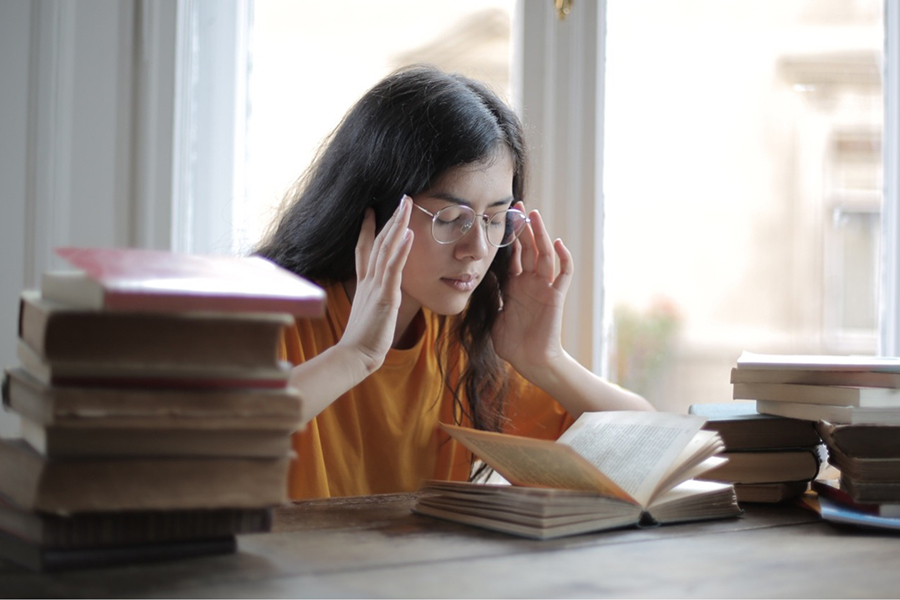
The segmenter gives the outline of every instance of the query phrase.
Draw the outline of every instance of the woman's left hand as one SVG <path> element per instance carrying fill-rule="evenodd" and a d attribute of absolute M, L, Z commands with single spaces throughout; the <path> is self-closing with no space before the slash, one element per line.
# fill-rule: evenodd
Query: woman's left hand
<path fill-rule="evenodd" d="M 502 309 L 492 333 L 495 352 L 527 379 L 537 369 L 547 368 L 556 359 L 565 354 L 561 344 L 561 326 L 564 301 L 574 271 L 572 256 L 560 239 L 552 241 L 537 210 L 530 212 L 531 223 L 514 243 L 510 266 L 510 278 Z M 555 265 L 557 256 L 560 260 L 558 273 Z"/>

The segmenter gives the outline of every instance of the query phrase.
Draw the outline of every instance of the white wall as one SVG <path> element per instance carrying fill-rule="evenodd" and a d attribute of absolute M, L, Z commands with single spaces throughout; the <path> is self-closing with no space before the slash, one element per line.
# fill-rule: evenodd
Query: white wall
<path fill-rule="evenodd" d="M 42 271 L 63 266 L 52 254 L 52 247 L 67 245 L 168 247 L 170 240 L 170 206 L 171 139 L 174 66 L 174 45 L 165 35 L 174 31 L 176 3 L 159 1 L 32 0 L 31 2 L 0 2 L 0 152 L 0 257 L 0 362 L 5 368 L 15 364 L 16 323 L 19 295 L 22 289 L 37 286 Z M 7 435 L 17 430 L 17 419 L 5 410 L 0 415 L 0 434 Z"/>

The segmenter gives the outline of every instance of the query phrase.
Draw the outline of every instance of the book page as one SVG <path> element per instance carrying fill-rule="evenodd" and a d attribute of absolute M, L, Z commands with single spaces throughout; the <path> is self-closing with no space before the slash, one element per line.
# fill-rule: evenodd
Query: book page
<path fill-rule="evenodd" d="M 629 411 L 586 412 L 559 438 L 558 443 L 571 447 L 644 506 L 649 502 L 661 481 L 683 450 L 700 430 L 706 418 L 682 414 Z"/>
<path fill-rule="evenodd" d="M 445 424 L 440 424 L 444 430 L 514 485 L 592 491 L 611 497 L 634 503 L 634 499 L 581 456 L 567 446 L 549 441 L 482 431 Z"/>
<path fill-rule="evenodd" d="M 716 457 L 717 454 L 725 450 L 725 445 L 722 441 L 720 435 L 715 431 L 700 429 L 685 447 L 663 477 L 655 490 L 654 497 L 686 480 L 697 476 L 715 467 L 726 459 Z M 653 498 L 648 501 L 652 503 Z"/>

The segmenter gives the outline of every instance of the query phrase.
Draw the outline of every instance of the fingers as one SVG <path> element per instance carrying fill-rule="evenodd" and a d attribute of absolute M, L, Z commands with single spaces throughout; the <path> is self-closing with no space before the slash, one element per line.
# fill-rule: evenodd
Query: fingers
<path fill-rule="evenodd" d="M 560 271 L 553 283 L 553 287 L 558 291 L 564 294 L 566 293 L 571 282 L 574 271 L 574 262 L 571 254 L 564 244 L 561 239 L 557 238 L 553 245 L 560 262 Z"/>
<path fill-rule="evenodd" d="M 522 261 L 522 244 L 517 238 L 512 245 L 512 251 L 508 268 L 510 275 L 517 276 L 523 272 Z"/>
<path fill-rule="evenodd" d="M 536 211 L 532 211 L 531 220 L 532 229 L 534 233 L 535 246 L 537 251 L 536 270 L 539 275 L 549 282 L 553 280 L 555 273 L 555 256 L 552 243 L 548 232 L 539 213 Z"/>
<path fill-rule="evenodd" d="M 396 252 L 389 254 L 383 277 L 385 286 L 389 289 L 398 290 L 401 284 L 403 268 L 406 262 L 412 247 L 414 239 L 414 235 L 411 229 L 405 228 L 402 238 Z"/>
<path fill-rule="evenodd" d="M 535 272 L 549 283 L 554 281 L 555 271 L 555 261 L 556 253 L 545 225 L 538 211 L 534 210 L 530 213 L 531 225 L 524 230 L 519 238 L 521 242 L 521 267 L 524 272 Z"/>
<path fill-rule="evenodd" d="M 374 213 L 371 209 L 367 210 L 357 247 L 357 273 L 359 278 L 369 276 L 383 283 L 386 279 L 397 280 L 411 248 L 412 240 L 412 232 L 408 229 L 412 202 L 408 195 L 404 195 L 394 213 L 388 220 L 378 235 L 374 235 Z"/>
<path fill-rule="evenodd" d="M 536 263 L 536 250 L 534 234 L 531 226 L 526 226 L 516 241 L 519 246 L 520 260 L 521 268 L 519 272 L 534 272 Z"/>
<path fill-rule="evenodd" d="M 518 239 L 514 242 L 512 255 L 510 260 L 509 271 L 511 275 L 515 276 L 525 272 L 534 272 L 560 292 L 565 293 L 570 285 L 574 272 L 574 261 L 572 255 L 560 238 L 552 242 L 544 222 L 538 211 L 534 210 L 530 213 L 531 225 L 524 230 Z M 557 258 L 559 262 L 559 272 L 555 271 Z"/>
<path fill-rule="evenodd" d="M 369 260 L 375 240 L 375 215 L 373 209 L 367 208 L 365 213 L 360 233 L 355 250 L 355 258 L 356 272 L 358 277 L 362 277 L 367 273 Z"/>

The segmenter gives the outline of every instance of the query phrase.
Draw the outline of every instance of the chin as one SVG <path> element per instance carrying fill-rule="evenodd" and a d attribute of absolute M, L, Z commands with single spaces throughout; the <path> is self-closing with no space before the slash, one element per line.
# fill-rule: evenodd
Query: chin
<path fill-rule="evenodd" d="M 468 298 L 466 298 L 464 302 L 455 302 L 443 301 L 426 304 L 427 308 L 436 314 L 444 316 L 454 316 L 463 312 L 468 305 Z"/>
<path fill-rule="evenodd" d="M 472 293 L 462 294 L 450 292 L 434 295 L 424 300 L 421 304 L 432 312 L 439 315 L 446 316 L 453 316 L 462 313 L 467 307 L 471 297 Z"/>

